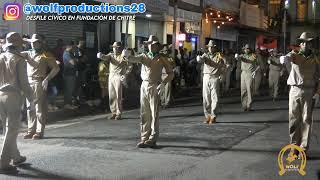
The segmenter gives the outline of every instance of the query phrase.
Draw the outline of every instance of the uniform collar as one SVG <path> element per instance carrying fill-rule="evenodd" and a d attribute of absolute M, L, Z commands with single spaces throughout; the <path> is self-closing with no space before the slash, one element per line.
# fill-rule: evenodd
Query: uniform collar
<path fill-rule="evenodd" d="M 44 50 L 42 49 L 37 50 L 35 49 L 31 49 L 30 51 L 35 54 L 40 54 L 44 52 Z"/>
<path fill-rule="evenodd" d="M 159 53 L 155 53 L 149 52 L 146 54 L 152 58 L 156 57 Z"/>
<path fill-rule="evenodd" d="M 307 56 L 304 52 L 300 51 L 299 52 L 298 54 L 308 59 L 312 58 L 313 56 L 313 54 L 311 50 L 310 49 L 310 54 Z"/>
<path fill-rule="evenodd" d="M 208 55 L 210 55 L 214 56 L 218 54 L 220 54 L 220 52 L 218 51 L 213 53 L 209 52 L 208 51 Z"/>

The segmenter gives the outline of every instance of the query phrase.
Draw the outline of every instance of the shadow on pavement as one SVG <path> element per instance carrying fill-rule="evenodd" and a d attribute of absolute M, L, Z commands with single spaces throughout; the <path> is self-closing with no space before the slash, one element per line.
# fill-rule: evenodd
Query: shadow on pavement
<path fill-rule="evenodd" d="M 101 140 L 105 141 L 106 140 L 111 140 L 116 138 L 114 137 L 107 136 L 101 137 L 91 137 L 87 136 L 77 137 L 71 137 L 73 136 L 68 137 L 64 136 L 65 137 L 44 137 L 44 139 L 64 139 L 79 140 Z"/>
<path fill-rule="evenodd" d="M 19 173 L 19 174 L 15 176 L 17 177 L 27 178 L 42 179 L 54 180 L 58 179 L 69 180 L 75 180 L 80 178 L 73 178 L 60 175 L 58 175 L 48 172 L 41 170 L 37 168 L 32 167 L 32 164 L 25 163 L 17 167 L 24 170 L 30 172 L 30 174 L 23 173 Z"/>
<path fill-rule="evenodd" d="M 283 120 L 279 121 L 280 120 L 266 121 L 225 121 L 227 122 L 219 121 L 218 119 L 217 124 L 235 124 L 235 123 L 237 124 L 242 123 L 246 124 L 251 123 L 259 124 L 263 124 L 267 123 L 265 124 L 272 123 L 277 124 L 288 123 L 288 120 L 284 120 L 283 122 Z"/>
<path fill-rule="evenodd" d="M 221 151 L 238 152 L 249 152 L 266 153 L 279 153 L 279 149 L 245 149 L 238 149 L 230 147 L 231 148 L 223 148 L 219 147 L 215 148 L 211 147 L 191 146 L 167 145 L 158 145 L 157 149 L 174 148 L 190 149 L 203 150 Z"/>

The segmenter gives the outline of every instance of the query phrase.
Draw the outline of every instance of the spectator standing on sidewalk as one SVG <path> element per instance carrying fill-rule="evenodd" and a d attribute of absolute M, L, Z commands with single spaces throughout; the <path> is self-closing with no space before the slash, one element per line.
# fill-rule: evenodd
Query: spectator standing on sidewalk
<path fill-rule="evenodd" d="M 60 68 L 60 70 L 58 74 L 55 78 L 57 88 L 59 92 L 62 92 L 63 88 L 63 59 L 63 55 L 65 48 L 64 43 L 62 39 L 58 39 L 56 42 L 56 45 L 53 50 L 54 55 L 59 63 L 58 64 Z"/>
<path fill-rule="evenodd" d="M 108 100 L 108 87 L 109 69 L 109 64 L 104 61 L 101 61 L 98 66 L 98 77 L 99 83 L 101 90 L 101 107 L 105 109 L 107 111 L 105 108 Z"/>
<path fill-rule="evenodd" d="M 87 53 L 85 47 L 85 41 L 81 39 L 79 40 L 74 52 L 74 56 L 77 60 L 76 62 L 76 66 L 78 74 L 76 81 L 75 89 L 76 99 L 76 103 L 79 105 L 84 102 L 85 102 L 89 105 L 92 106 L 91 101 L 88 101 L 90 100 L 86 98 L 91 95 L 86 94 L 85 88 L 87 80 L 88 76 L 87 78 L 88 73 L 87 72 L 90 68 L 90 63 L 89 65 L 88 60 Z M 85 98 L 86 99 L 83 99 L 83 95 Z"/>
<path fill-rule="evenodd" d="M 76 66 L 77 60 L 74 56 L 74 52 L 76 48 L 71 42 L 69 45 L 67 45 L 63 55 L 63 59 L 64 67 L 63 71 L 64 89 L 64 108 L 67 109 L 76 109 L 77 107 L 73 105 L 73 100 L 75 96 L 75 90 L 76 82 L 78 74 L 77 68 Z"/>

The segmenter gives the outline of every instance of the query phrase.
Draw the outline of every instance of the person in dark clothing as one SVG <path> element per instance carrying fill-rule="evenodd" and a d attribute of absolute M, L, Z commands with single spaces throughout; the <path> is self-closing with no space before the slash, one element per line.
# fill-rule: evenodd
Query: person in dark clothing
<path fill-rule="evenodd" d="M 84 93 L 83 89 L 85 81 L 85 77 L 86 71 L 85 73 L 86 67 L 86 62 L 84 48 L 85 43 L 83 40 L 79 40 L 77 45 L 76 45 L 74 50 L 73 55 L 77 60 L 75 64 L 76 72 L 76 78 L 75 89 L 74 94 L 76 98 L 75 101 L 76 105 L 78 106 L 85 101 L 82 97 L 83 93 Z"/>
<path fill-rule="evenodd" d="M 76 81 L 78 74 L 77 68 L 76 66 L 77 60 L 74 56 L 74 53 L 76 48 L 74 45 L 70 44 L 66 46 L 66 50 L 64 51 L 63 58 L 64 67 L 63 71 L 64 87 L 64 108 L 67 109 L 74 109 L 78 107 L 74 106 L 73 107 L 73 102 L 72 102 L 75 90 Z"/>

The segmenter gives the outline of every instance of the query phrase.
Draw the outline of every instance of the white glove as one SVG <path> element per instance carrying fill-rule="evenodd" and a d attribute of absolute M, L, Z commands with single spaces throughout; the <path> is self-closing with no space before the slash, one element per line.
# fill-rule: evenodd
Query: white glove
<path fill-rule="evenodd" d="M 236 60 L 237 59 L 239 58 L 239 54 L 237 52 L 235 55 Z"/>
<path fill-rule="evenodd" d="M 314 102 L 314 106 L 315 106 L 319 103 L 319 99 L 320 97 L 318 93 L 317 93 L 313 96 Z"/>
<path fill-rule="evenodd" d="M 256 72 L 255 71 L 252 73 L 252 77 L 255 78 Z"/>
<path fill-rule="evenodd" d="M 271 64 L 271 61 L 269 60 L 266 62 L 269 64 Z"/>
<path fill-rule="evenodd" d="M 125 49 L 122 51 L 121 57 L 122 56 L 126 58 L 128 58 L 130 55 L 130 51 Z"/>
<path fill-rule="evenodd" d="M 122 82 L 124 82 L 126 78 L 126 76 L 125 75 L 121 75 L 120 80 Z"/>
<path fill-rule="evenodd" d="M 284 71 L 282 71 L 284 70 L 280 71 L 280 76 L 282 77 L 284 75 Z"/>
<path fill-rule="evenodd" d="M 101 59 L 103 54 L 100 52 L 97 53 L 97 58 L 100 59 Z"/>
<path fill-rule="evenodd" d="M 283 64 L 287 63 L 288 61 L 288 57 L 286 56 L 280 56 L 280 63 Z"/>
<path fill-rule="evenodd" d="M 42 86 L 44 90 L 47 90 L 48 86 L 48 80 L 46 78 L 44 81 L 43 79 Z"/>
<path fill-rule="evenodd" d="M 26 108 L 30 111 L 35 111 L 35 103 L 34 102 L 30 102 L 29 107 Z"/>
<path fill-rule="evenodd" d="M 200 62 L 201 60 L 201 58 L 199 54 L 196 58 L 197 62 Z"/>
<path fill-rule="evenodd" d="M 165 85 L 164 83 L 160 83 L 157 87 L 158 93 L 159 95 L 164 91 Z"/>

